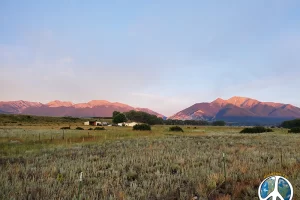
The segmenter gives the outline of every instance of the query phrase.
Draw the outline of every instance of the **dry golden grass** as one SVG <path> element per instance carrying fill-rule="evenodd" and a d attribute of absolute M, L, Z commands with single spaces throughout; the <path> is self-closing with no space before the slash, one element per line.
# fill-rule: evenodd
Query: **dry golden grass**
<path fill-rule="evenodd" d="M 1 190 L 0 199 L 71 199 L 77 196 L 79 172 L 84 171 L 84 179 L 81 194 L 82 199 L 155 199 L 159 200 L 174 199 L 191 199 L 195 196 L 205 199 L 225 200 L 232 199 L 250 200 L 257 199 L 257 189 L 264 176 L 273 172 L 278 172 L 286 175 L 293 185 L 295 192 L 295 199 L 299 199 L 300 176 L 300 153 L 298 149 L 300 142 L 300 135 L 290 134 L 284 129 L 278 129 L 273 133 L 253 134 L 249 135 L 239 134 L 241 128 L 221 127 L 184 127 L 184 133 L 170 133 L 167 126 L 154 126 L 151 131 L 132 131 L 130 127 L 104 127 L 108 130 L 100 131 L 78 130 L 64 130 L 64 139 L 62 139 L 62 132 L 59 128 L 67 124 L 51 125 L 12 127 L 0 127 L 0 184 Z M 222 152 L 226 155 L 226 161 L 227 179 L 225 183 L 222 158 Z M 74 129 L 79 125 L 70 126 Z M 89 127 L 80 126 L 86 129 Z"/>

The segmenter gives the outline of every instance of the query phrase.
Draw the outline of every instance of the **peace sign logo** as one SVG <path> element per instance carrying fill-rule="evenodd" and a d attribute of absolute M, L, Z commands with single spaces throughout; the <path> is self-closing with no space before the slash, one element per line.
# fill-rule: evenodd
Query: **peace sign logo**
<path fill-rule="evenodd" d="M 292 200 L 293 194 L 293 188 L 291 184 L 288 180 L 283 177 L 279 176 L 272 176 L 267 178 L 260 184 L 259 188 L 258 193 L 260 200 Z"/>

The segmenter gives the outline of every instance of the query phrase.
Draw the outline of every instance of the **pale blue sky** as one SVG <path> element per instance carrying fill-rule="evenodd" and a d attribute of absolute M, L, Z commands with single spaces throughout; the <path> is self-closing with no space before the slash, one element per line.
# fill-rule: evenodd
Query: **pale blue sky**
<path fill-rule="evenodd" d="M 42 1 L 31 1 L 1 0 L 0 7 L 0 100 L 25 100 L 45 102 L 57 99 L 78 102 L 84 102 L 94 99 L 101 99 L 126 103 L 136 107 L 147 107 L 168 116 L 173 114 L 197 102 L 211 101 L 219 97 L 226 99 L 235 96 L 245 96 L 264 101 L 290 103 L 300 107 L 300 0 L 263 0 L 193 1 L 157 0 L 147 1 L 139 0 L 129 1 L 103 0 L 91 1 L 60 0 Z"/>

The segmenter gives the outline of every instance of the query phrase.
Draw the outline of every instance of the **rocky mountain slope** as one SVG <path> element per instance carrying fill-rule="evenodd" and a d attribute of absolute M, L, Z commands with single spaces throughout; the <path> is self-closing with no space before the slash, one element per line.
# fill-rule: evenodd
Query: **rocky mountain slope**
<path fill-rule="evenodd" d="M 245 97 L 238 97 L 236 96 L 226 100 L 219 98 L 209 103 L 198 103 L 191 106 L 177 113 L 168 119 L 178 119 L 185 120 L 189 119 L 198 120 L 214 120 L 237 121 L 279 121 L 287 119 L 300 118 L 300 108 L 289 104 L 276 103 L 270 102 L 261 102 L 257 100 Z"/>
<path fill-rule="evenodd" d="M 124 104 L 116 102 L 111 102 L 103 100 L 93 100 L 89 102 L 85 103 L 81 103 L 75 104 L 71 102 L 67 102 L 56 100 L 45 104 L 35 102 L 23 101 L 12 101 L 0 102 L 0 113 L 11 114 L 24 114 L 42 116 L 62 116 L 85 117 L 111 117 L 113 111 L 125 112 L 130 110 L 143 111 L 152 114 L 156 115 L 159 117 L 164 117 L 163 115 L 146 108 L 135 108 L 131 106 Z"/>

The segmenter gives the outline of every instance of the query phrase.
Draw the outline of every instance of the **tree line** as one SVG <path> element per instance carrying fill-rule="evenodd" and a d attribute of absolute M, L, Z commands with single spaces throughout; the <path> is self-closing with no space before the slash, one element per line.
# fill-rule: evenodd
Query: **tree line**
<path fill-rule="evenodd" d="M 211 125 L 216 126 L 224 126 L 227 124 L 223 121 L 218 121 L 210 122 L 212 123 L 202 120 L 177 120 L 169 119 L 165 120 L 161 118 L 151 114 L 144 112 L 131 110 L 131 111 L 120 113 L 122 112 L 114 111 L 112 116 L 113 118 L 113 123 L 118 124 L 116 123 L 121 123 L 129 121 L 133 121 L 141 123 L 145 123 L 151 125 L 182 125 L 201 126 Z"/>
<path fill-rule="evenodd" d="M 295 120 L 284 121 L 281 125 L 281 127 L 291 129 L 287 132 L 292 133 L 300 133 L 300 119 L 293 119 Z"/>
<path fill-rule="evenodd" d="M 300 127 L 300 119 L 293 119 L 295 120 L 291 120 L 282 122 L 281 127 L 286 128 L 293 128 Z"/>
<path fill-rule="evenodd" d="M 133 121 L 141 123 L 145 123 L 150 125 L 163 124 L 163 119 L 156 116 L 157 115 L 152 115 L 148 113 L 140 111 L 136 111 L 132 110 L 131 111 L 122 113 L 115 111 L 113 113 L 113 123 L 121 123 L 129 121 Z"/>
<path fill-rule="evenodd" d="M 187 125 L 202 126 L 206 126 L 210 125 L 215 126 L 224 126 L 226 125 L 225 121 L 216 121 L 210 122 L 203 120 L 176 120 L 168 119 L 164 121 L 164 124 L 167 125 Z"/>

